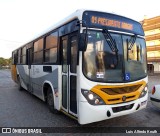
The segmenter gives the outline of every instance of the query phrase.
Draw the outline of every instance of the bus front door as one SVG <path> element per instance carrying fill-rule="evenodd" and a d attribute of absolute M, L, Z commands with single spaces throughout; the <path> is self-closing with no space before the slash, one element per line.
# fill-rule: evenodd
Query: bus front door
<path fill-rule="evenodd" d="M 77 35 L 75 32 L 74 34 L 63 37 L 62 37 L 61 41 L 62 49 L 62 69 L 62 109 L 67 112 L 75 116 L 77 116 L 77 60 L 78 60 L 77 56 L 78 52 L 77 41 Z"/>

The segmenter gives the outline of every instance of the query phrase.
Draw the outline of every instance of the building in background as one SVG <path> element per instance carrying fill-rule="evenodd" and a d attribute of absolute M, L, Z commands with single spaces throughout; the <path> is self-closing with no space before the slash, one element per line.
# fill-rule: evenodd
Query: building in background
<path fill-rule="evenodd" d="M 160 72 L 160 16 L 156 16 L 158 17 L 149 18 L 149 19 L 146 18 L 142 21 L 141 21 L 145 34 L 146 43 L 147 47 L 147 54 L 148 66 L 147 64 L 148 72 L 151 73 L 155 73 Z"/>

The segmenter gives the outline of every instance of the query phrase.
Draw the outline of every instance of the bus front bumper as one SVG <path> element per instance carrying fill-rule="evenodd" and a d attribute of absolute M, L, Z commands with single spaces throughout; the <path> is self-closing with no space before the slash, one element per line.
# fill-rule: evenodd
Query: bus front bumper
<path fill-rule="evenodd" d="M 146 107 L 147 103 L 148 96 L 148 92 L 144 97 L 133 101 L 119 104 L 109 105 L 97 105 L 99 106 L 90 105 L 87 101 L 85 102 L 80 102 L 79 105 L 79 113 L 78 122 L 81 124 L 86 124 L 90 123 L 104 120 L 116 117 L 133 113 Z"/>

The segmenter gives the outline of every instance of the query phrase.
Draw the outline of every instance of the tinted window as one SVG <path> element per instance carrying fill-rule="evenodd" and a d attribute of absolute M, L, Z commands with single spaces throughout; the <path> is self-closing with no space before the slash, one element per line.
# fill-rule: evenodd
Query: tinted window
<path fill-rule="evenodd" d="M 26 64 L 26 47 L 23 47 L 22 49 L 21 60 L 21 64 Z"/>
<path fill-rule="evenodd" d="M 34 43 L 34 52 L 35 52 L 39 51 L 43 49 L 43 39 L 39 39 L 38 41 Z"/>
<path fill-rule="evenodd" d="M 46 37 L 46 41 L 45 52 L 45 62 L 47 62 L 56 63 L 57 61 L 57 50 L 58 36 L 58 32 L 55 32 Z"/>
<path fill-rule="evenodd" d="M 42 63 L 43 61 L 43 39 L 44 38 L 40 39 L 34 43 L 34 47 L 33 58 L 33 63 Z"/>
<path fill-rule="evenodd" d="M 62 71 L 65 73 L 67 73 L 68 70 L 67 67 L 68 69 L 67 64 L 67 59 L 68 61 L 67 57 L 68 59 L 67 54 L 67 41 L 65 38 L 62 43 L 63 49 L 62 64 L 63 62 L 62 67 Z"/>
<path fill-rule="evenodd" d="M 18 64 L 22 63 L 21 62 L 21 49 L 18 49 Z"/>
<path fill-rule="evenodd" d="M 71 65 L 70 70 L 72 73 L 76 73 L 77 69 L 76 65 L 77 67 L 77 36 L 73 36 L 72 38 L 71 36 Z"/>

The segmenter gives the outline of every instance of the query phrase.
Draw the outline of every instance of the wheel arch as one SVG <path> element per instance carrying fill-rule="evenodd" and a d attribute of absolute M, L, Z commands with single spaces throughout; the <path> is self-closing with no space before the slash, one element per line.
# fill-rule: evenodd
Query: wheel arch
<path fill-rule="evenodd" d="M 51 88 L 54 100 L 55 100 L 54 92 L 54 88 L 51 82 L 49 81 L 44 81 L 42 90 L 43 96 L 43 100 L 46 101 L 47 93 L 48 88 L 50 87 Z"/>

